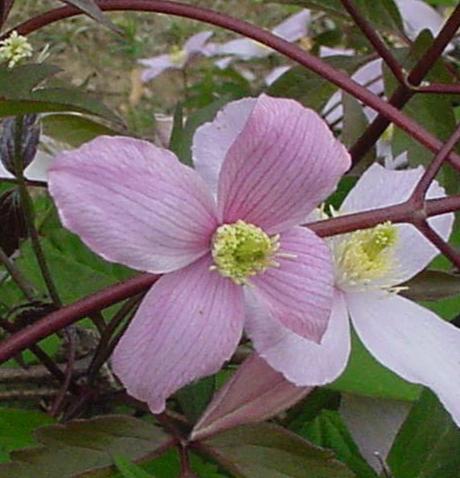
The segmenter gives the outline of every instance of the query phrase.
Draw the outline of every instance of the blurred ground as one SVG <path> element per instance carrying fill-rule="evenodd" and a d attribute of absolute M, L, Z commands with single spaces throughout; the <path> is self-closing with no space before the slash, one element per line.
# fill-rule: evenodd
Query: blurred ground
<path fill-rule="evenodd" d="M 206 25 L 161 14 L 131 13 L 109 13 L 112 21 L 123 30 L 124 36 L 120 37 L 83 16 L 56 23 L 29 37 L 37 52 L 49 44 L 49 62 L 60 66 L 64 71 L 58 78 L 96 93 L 107 104 L 121 113 L 127 119 L 130 129 L 141 134 L 149 130 L 152 124 L 152 113 L 170 113 L 183 92 L 183 80 L 180 72 L 169 72 L 144 87 L 140 86 L 137 60 L 166 52 L 175 45 L 181 45 L 191 34 L 210 28 Z M 285 6 L 263 4 L 253 0 L 197 0 L 191 3 L 235 15 L 263 26 L 271 27 L 297 9 Z M 11 27 L 38 13 L 60 5 L 56 0 L 17 0 L 6 27 Z M 207 69 L 212 69 L 212 60 L 202 60 L 201 68 L 192 68 L 192 82 L 201 80 Z M 215 40 L 219 41 L 236 37 L 216 28 Z"/>

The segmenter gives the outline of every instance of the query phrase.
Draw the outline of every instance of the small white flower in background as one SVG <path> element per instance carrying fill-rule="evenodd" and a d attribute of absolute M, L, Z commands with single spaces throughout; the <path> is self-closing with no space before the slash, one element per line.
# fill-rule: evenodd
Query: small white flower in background
<path fill-rule="evenodd" d="M 1 41 L 0 42 L 0 62 L 7 62 L 9 68 L 13 68 L 18 63 L 24 59 L 31 57 L 33 53 L 33 49 L 27 38 L 17 33 L 17 31 L 13 31 L 9 37 Z"/>
<path fill-rule="evenodd" d="M 164 54 L 149 58 L 139 60 L 139 63 L 147 68 L 142 73 L 141 78 L 143 82 L 147 82 L 155 78 L 165 71 L 171 69 L 184 69 L 192 59 L 198 56 L 210 56 L 210 50 L 207 45 L 208 41 L 213 34 L 211 31 L 205 31 L 196 34 L 189 38 L 184 45 L 183 48 L 175 47 L 168 54 Z"/>

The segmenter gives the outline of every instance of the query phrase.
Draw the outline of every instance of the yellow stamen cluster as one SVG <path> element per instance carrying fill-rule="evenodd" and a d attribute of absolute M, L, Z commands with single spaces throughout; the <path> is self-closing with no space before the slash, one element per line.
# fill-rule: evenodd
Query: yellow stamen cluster
<path fill-rule="evenodd" d="M 33 49 L 26 37 L 20 35 L 14 30 L 9 37 L 4 40 L 0 41 L 0 62 L 7 62 L 9 68 L 13 68 L 19 62 L 24 59 L 32 56 Z"/>
<path fill-rule="evenodd" d="M 177 46 L 174 46 L 171 50 L 169 56 L 170 59 L 173 64 L 180 66 L 182 66 L 185 62 L 187 56 L 187 52 L 183 49 Z"/>
<path fill-rule="evenodd" d="M 222 225 L 216 231 L 213 238 L 212 253 L 214 264 L 210 269 L 217 270 L 222 276 L 230 278 L 237 284 L 243 285 L 248 283 L 248 278 L 264 271 L 270 267 L 277 267 L 278 265 L 274 260 L 274 256 L 280 247 L 278 234 L 270 238 L 261 228 L 240 220 L 235 223 Z"/>
<path fill-rule="evenodd" d="M 391 272 L 393 264 L 393 259 L 392 250 L 398 239 L 397 230 L 389 221 L 370 229 L 357 231 L 350 234 L 345 238 L 337 238 L 334 248 L 334 253 L 338 277 L 337 278 L 339 285 L 344 286 L 364 286 L 368 284 L 372 281 L 383 279 Z"/>

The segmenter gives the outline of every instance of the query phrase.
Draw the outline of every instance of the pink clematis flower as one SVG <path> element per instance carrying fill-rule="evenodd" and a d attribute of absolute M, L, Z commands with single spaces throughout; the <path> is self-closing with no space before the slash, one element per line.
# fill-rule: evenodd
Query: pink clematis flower
<path fill-rule="evenodd" d="M 328 240 L 335 261 L 335 296 L 328 327 L 320 343 L 314 343 L 292 333 L 286 328 L 275 322 L 261 302 L 254 298 L 251 319 L 245 328 L 259 354 L 276 370 L 282 370 L 286 379 L 300 386 L 322 385 L 331 382 L 343 372 L 349 356 L 350 344 L 349 317 L 360 339 L 375 358 L 407 381 L 424 385 L 435 392 L 456 423 L 460 426 L 460 330 L 427 309 L 397 294 L 399 286 L 424 269 L 439 252 L 430 242 L 411 225 L 385 223 L 373 228 L 334 237 Z M 374 163 L 362 176 L 341 206 L 340 213 L 345 214 L 389 206 L 403 202 L 408 199 L 423 172 L 422 166 L 414 170 L 392 171 Z M 429 219 L 430 225 L 446 240 L 452 231 L 454 214 L 445 214 Z M 427 194 L 431 198 L 445 196 L 444 189 L 434 182 Z"/>
<path fill-rule="evenodd" d="M 147 67 L 142 73 L 141 78 L 143 82 L 147 82 L 155 78 L 165 71 L 171 69 L 183 69 L 194 58 L 200 55 L 208 56 L 207 42 L 214 33 L 210 31 L 204 31 L 194 35 L 187 40 L 182 49 L 177 47 L 172 49 L 170 53 L 161 55 L 146 59 L 139 60 L 140 64 Z"/>
<path fill-rule="evenodd" d="M 78 149 L 58 155 L 49 172 L 49 189 L 56 202 L 63 224 L 82 238 L 88 246 L 108 260 L 125 264 L 135 269 L 164 274 L 149 291 L 113 355 L 113 369 L 132 396 L 147 402 L 153 413 L 161 412 L 169 395 L 191 381 L 216 372 L 234 352 L 250 314 L 245 308 L 247 291 L 262 302 L 273 320 L 303 340 L 319 342 L 327 326 L 331 306 L 333 277 L 331 257 L 326 243 L 309 230 L 299 226 L 316 205 L 333 191 L 339 178 L 350 166 L 349 154 L 317 114 L 292 100 L 262 96 L 229 103 L 213 121 L 200 127 L 194 136 L 193 153 L 196 171 L 180 163 L 173 153 L 137 139 L 118 137 L 100 137 Z"/>

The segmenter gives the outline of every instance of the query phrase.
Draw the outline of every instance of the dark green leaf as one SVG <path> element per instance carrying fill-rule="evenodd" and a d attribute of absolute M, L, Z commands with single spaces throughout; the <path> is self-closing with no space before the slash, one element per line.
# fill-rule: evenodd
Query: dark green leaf
<path fill-rule="evenodd" d="M 355 0 L 356 6 L 361 14 L 372 24 L 381 29 L 389 31 L 395 31 L 402 30 L 402 20 L 394 0 L 381 0 L 377 1 L 369 0 Z M 343 6 L 340 0 L 265 0 L 266 3 L 277 3 L 297 5 L 314 10 L 318 10 L 343 19 L 350 19 L 350 16 Z"/>
<path fill-rule="evenodd" d="M 347 467 L 335 459 L 331 452 L 317 447 L 295 434 L 275 425 L 269 424 L 260 424 L 238 427 L 227 431 L 204 442 L 211 456 L 225 469 L 233 473 L 240 478 L 349 478 L 356 476 Z"/>
<path fill-rule="evenodd" d="M 71 146 L 77 147 L 86 142 L 91 140 L 100 135 L 114 135 L 122 133 L 124 131 L 117 131 L 83 116 L 76 114 L 48 114 L 41 119 L 44 134 Z"/>
<path fill-rule="evenodd" d="M 449 414 L 443 407 L 431 391 L 424 390 L 419 401 L 415 404 L 397 436 L 387 460 L 391 470 L 395 478 L 453 478 L 459 476 L 460 464 L 460 430 L 453 422 Z"/>
<path fill-rule="evenodd" d="M 377 362 L 369 353 L 355 334 L 353 332 L 352 337 L 352 352 L 345 372 L 332 384 L 327 386 L 335 390 L 373 397 L 412 401 L 418 398 L 420 387 L 416 385 L 408 383 L 385 367 Z"/>
<path fill-rule="evenodd" d="M 191 423 L 195 423 L 201 415 L 212 398 L 215 388 L 215 381 L 214 377 L 207 377 L 197 382 L 189 385 L 181 389 L 176 395 L 176 396 L 183 411 L 187 418 Z"/>
<path fill-rule="evenodd" d="M 98 22 L 106 26 L 115 32 L 120 34 L 120 30 L 104 15 L 99 7 L 94 0 L 60 0 L 66 3 L 72 5 L 79 9 Z"/>
<path fill-rule="evenodd" d="M 152 478 L 152 476 L 146 472 L 140 467 L 134 464 L 122 456 L 114 456 L 114 461 L 115 465 L 121 474 L 125 478 Z"/>
<path fill-rule="evenodd" d="M 79 420 L 70 422 L 65 425 L 55 425 L 41 428 L 35 433 L 41 446 L 14 452 L 11 454 L 12 462 L 0 466 L 0 478 L 10 478 L 14 476 L 25 478 L 37 478 L 44 475 L 42 471 L 46 470 L 46 478 L 75 478 L 76 476 L 97 477 L 111 476 L 113 471 L 114 455 L 122 455 L 136 461 L 151 458 L 168 442 L 168 436 L 155 426 L 134 418 L 123 416 L 106 416 L 85 420 Z"/>
<path fill-rule="evenodd" d="M 181 131 L 178 127 L 171 141 L 171 148 L 177 155 L 184 164 L 191 165 L 192 163 L 192 153 L 191 149 L 193 140 L 193 136 L 197 128 L 206 122 L 212 121 L 215 117 L 218 111 L 229 102 L 230 98 L 226 96 L 216 100 L 204 107 L 196 111 L 189 115 L 185 124 L 185 125 Z"/>
<path fill-rule="evenodd" d="M 120 125 L 123 121 L 103 104 L 91 95 L 85 92 L 72 88 L 44 88 L 35 90 L 21 98 L 16 98 L 0 101 L 0 117 L 31 113 L 48 112 L 73 111 L 99 116 Z"/>
<path fill-rule="evenodd" d="M 324 410 L 312 421 L 306 424 L 297 432 L 303 437 L 322 447 L 328 448 L 334 451 L 338 459 L 347 464 L 350 469 L 355 472 L 357 477 L 362 478 L 378 478 L 375 472 L 361 455 L 357 446 L 338 412 L 329 410 Z"/>
<path fill-rule="evenodd" d="M 33 435 L 34 430 L 41 426 L 50 424 L 54 422 L 52 418 L 45 414 L 33 411 L 8 408 L 0 408 L 0 463 L 7 462 L 11 451 L 35 445 L 37 442 Z"/>
<path fill-rule="evenodd" d="M 42 63 L 40 64 L 29 64 L 16 66 L 15 68 L 8 68 L 5 66 L 0 66 L 0 105 L 4 99 L 22 98 L 23 94 L 29 94 L 33 88 L 34 88 L 47 78 L 54 75 L 60 71 L 60 68 L 49 64 Z"/>
<path fill-rule="evenodd" d="M 455 296 L 460 294 L 460 275 L 438 270 L 426 270 L 418 274 L 408 282 L 402 285 L 402 287 L 407 287 L 407 289 L 401 291 L 401 295 L 415 301 L 434 301 Z"/>

